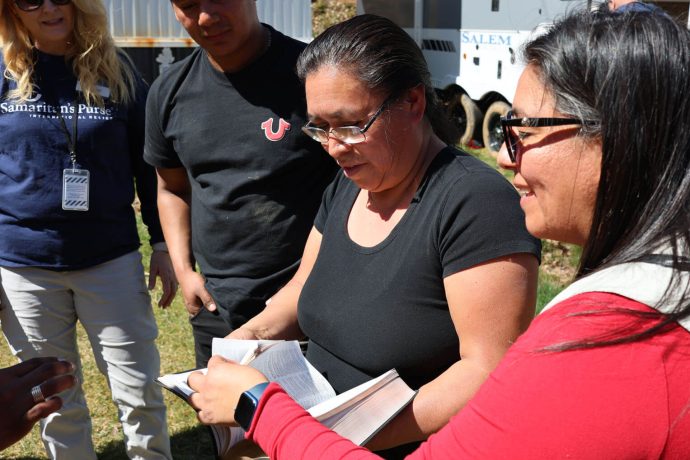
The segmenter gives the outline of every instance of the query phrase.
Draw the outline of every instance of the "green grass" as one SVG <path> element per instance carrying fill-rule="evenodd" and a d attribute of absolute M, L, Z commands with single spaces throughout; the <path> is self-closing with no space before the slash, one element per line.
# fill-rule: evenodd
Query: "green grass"
<path fill-rule="evenodd" d="M 573 245 L 555 242 L 550 240 L 542 240 L 542 263 L 540 267 L 538 287 L 538 293 L 536 311 L 540 312 L 545 305 L 562 290 L 570 284 L 575 273 L 581 252 L 579 247 Z"/>

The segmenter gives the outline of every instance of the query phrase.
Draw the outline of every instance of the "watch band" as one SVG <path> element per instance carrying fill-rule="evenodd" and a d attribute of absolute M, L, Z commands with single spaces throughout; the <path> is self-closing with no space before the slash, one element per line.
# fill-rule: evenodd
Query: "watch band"
<path fill-rule="evenodd" d="M 248 431 L 252 422 L 260 399 L 269 383 L 270 382 L 264 382 L 254 386 L 240 395 L 234 416 L 236 422 L 246 431 Z"/>

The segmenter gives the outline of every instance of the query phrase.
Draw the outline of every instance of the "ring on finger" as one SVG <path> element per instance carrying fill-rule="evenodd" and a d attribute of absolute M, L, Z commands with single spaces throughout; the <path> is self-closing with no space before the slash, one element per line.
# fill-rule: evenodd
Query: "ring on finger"
<path fill-rule="evenodd" d="M 40 384 L 35 386 L 31 388 L 31 394 L 35 403 L 39 403 L 45 401 L 45 398 L 42 392 Z"/>

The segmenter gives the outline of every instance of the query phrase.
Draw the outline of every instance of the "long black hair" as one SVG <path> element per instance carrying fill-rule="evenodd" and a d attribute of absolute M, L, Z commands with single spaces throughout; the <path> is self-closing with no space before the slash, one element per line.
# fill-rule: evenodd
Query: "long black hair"
<path fill-rule="evenodd" d="M 599 122 L 583 127 L 582 135 L 600 138 L 602 147 L 601 175 L 590 233 L 581 256 L 578 277 L 621 263 L 650 260 L 661 247 L 671 248 L 668 264 L 673 268 L 674 275 L 662 302 L 667 301 L 673 287 L 685 293 L 670 314 L 657 314 L 659 321 L 644 332 L 588 344 L 593 346 L 634 341 L 656 334 L 674 322 L 690 316 L 690 288 L 681 284 L 681 273 L 688 272 L 688 254 L 690 250 L 690 30 L 663 13 L 641 12 L 618 13 L 599 10 L 594 12 L 578 12 L 561 19 L 545 34 L 526 44 L 524 52 L 527 63 L 535 67 L 547 89 L 555 97 L 557 110 L 566 115 Z M 575 348 L 589 346 L 585 342 Z"/>
<path fill-rule="evenodd" d="M 312 41 L 301 54 L 297 64 L 297 74 L 304 81 L 308 75 L 327 65 L 340 69 L 352 75 L 373 92 L 379 91 L 393 97 L 401 96 L 408 90 L 420 84 L 424 85 L 427 105 L 425 114 L 437 136 L 447 143 L 452 145 L 457 137 L 457 132 L 440 104 L 430 80 L 430 74 L 421 50 L 407 33 L 388 19 L 374 15 L 364 14 L 350 19 L 330 27 Z"/>

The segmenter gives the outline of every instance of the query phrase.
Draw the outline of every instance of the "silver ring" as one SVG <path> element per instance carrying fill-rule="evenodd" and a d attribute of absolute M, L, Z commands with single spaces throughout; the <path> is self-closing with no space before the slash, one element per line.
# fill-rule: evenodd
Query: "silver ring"
<path fill-rule="evenodd" d="M 35 403 L 39 403 L 45 401 L 45 398 L 42 392 L 40 385 L 37 385 L 31 388 L 31 394 Z"/>

